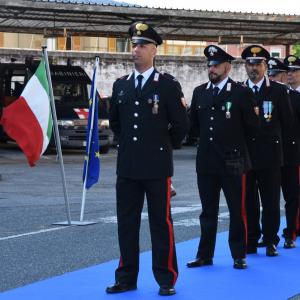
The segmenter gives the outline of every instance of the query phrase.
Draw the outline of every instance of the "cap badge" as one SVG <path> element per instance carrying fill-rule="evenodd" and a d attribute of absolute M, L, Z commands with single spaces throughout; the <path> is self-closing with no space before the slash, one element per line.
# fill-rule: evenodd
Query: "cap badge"
<path fill-rule="evenodd" d="M 148 25 L 143 23 L 137 23 L 136 25 L 137 35 L 141 35 L 142 33 L 142 31 L 146 31 L 148 29 Z"/>
<path fill-rule="evenodd" d="M 268 64 L 270 69 L 274 68 L 273 67 L 273 66 L 277 66 L 277 64 L 275 60 L 269 60 Z"/>
<path fill-rule="evenodd" d="M 296 61 L 296 57 L 295 56 L 291 56 L 289 57 L 288 58 L 288 62 L 295 62 Z"/>
<path fill-rule="evenodd" d="M 213 47 L 215 46 L 210 46 L 208 49 L 208 51 L 210 55 L 210 56 L 214 56 L 215 55 L 213 54 L 218 52 L 217 48 Z"/>
<path fill-rule="evenodd" d="M 253 57 L 257 57 L 256 56 L 260 51 L 261 53 L 261 48 L 259 47 L 252 47 L 250 50 L 253 55 Z"/>

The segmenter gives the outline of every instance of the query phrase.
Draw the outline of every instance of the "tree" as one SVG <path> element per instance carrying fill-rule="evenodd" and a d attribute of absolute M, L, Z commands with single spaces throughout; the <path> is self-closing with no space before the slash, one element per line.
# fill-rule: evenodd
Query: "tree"
<path fill-rule="evenodd" d="M 296 44 L 292 46 L 292 54 L 298 57 L 300 57 L 300 44 Z"/>

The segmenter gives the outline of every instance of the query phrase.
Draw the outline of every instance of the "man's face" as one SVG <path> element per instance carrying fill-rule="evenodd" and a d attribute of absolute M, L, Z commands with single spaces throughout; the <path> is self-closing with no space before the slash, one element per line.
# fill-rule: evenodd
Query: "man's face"
<path fill-rule="evenodd" d="M 157 50 L 156 46 L 153 44 L 150 43 L 146 44 L 132 44 L 132 55 L 134 63 L 137 69 L 140 68 L 147 68 L 152 66 L 153 64 L 153 60 L 156 54 Z"/>
<path fill-rule="evenodd" d="M 227 62 L 224 62 L 216 65 L 208 66 L 208 76 L 210 81 L 214 84 L 216 84 L 220 82 L 227 77 L 229 72 L 231 68 L 231 64 Z"/>
<path fill-rule="evenodd" d="M 265 61 L 261 61 L 261 62 L 253 64 L 251 64 L 248 62 L 246 62 L 245 66 L 246 72 L 250 80 L 255 83 L 259 82 L 264 76 L 265 73 L 267 68 Z"/>
<path fill-rule="evenodd" d="M 287 75 L 287 83 L 293 87 L 293 88 L 297 88 L 300 84 L 300 69 L 289 69 Z"/>

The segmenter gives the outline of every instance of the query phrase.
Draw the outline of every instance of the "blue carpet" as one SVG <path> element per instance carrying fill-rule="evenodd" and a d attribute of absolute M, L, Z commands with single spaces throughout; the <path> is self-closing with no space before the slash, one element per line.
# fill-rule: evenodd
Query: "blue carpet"
<path fill-rule="evenodd" d="M 298 237 L 298 247 L 294 249 L 283 249 L 282 240 L 278 248 L 280 256 L 270 258 L 265 256 L 265 248 L 260 248 L 258 254 L 247 256 L 248 270 L 236 270 L 232 268 L 232 262 L 227 241 L 228 232 L 218 234 L 217 244 L 213 266 L 191 269 L 185 267 L 186 262 L 194 257 L 198 243 L 197 239 L 184 242 L 177 244 L 177 251 L 179 267 L 179 278 L 176 286 L 177 294 L 171 299 L 207 300 L 211 299 L 242 300 L 258 300 L 262 299 L 283 300 L 300 293 L 300 241 Z M 141 267 L 138 284 L 138 290 L 116 295 L 106 295 L 105 290 L 106 286 L 114 282 L 114 270 L 118 261 L 112 261 L 42 281 L 0 294 L 0 300 L 93 300 L 106 299 L 110 300 L 151 299 L 162 299 L 157 293 L 158 287 L 153 278 L 151 267 L 151 252 L 141 253 Z"/>

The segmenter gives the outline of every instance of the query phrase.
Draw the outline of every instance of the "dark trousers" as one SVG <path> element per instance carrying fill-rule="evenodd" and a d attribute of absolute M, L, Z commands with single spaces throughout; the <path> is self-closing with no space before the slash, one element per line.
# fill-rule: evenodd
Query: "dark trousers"
<path fill-rule="evenodd" d="M 135 180 L 118 177 L 116 186 L 117 198 L 118 233 L 120 250 L 121 255 L 119 265 L 115 272 L 116 282 L 136 284 L 139 268 L 139 235 L 141 219 L 141 213 L 143 208 L 144 198 L 146 194 L 152 246 L 152 267 L 155 278 L 159 285 L 175 285 L 178 274 L 173 228 L 170 206 L 170 178 L 151 180 Z"/>
<path fill-rule="evenodd" d="M 198 174 L 198 187 L 200 198 L 202 205 L 202 212 L 200 216 L 201 236 L 197 254 L 197 258 L 209 259 L 214 256 L 218 220 L 219 202 L 221 189 L 223 190 L 227 203 L 230 215 L 229 242 L 232 258 L 245 258 L 246 252 L 246 241 L 247 231 L 245 207 L 245 193 L 246 179 L 244 175 L 233 176 Z"/>
<path fill-rule="evenodd" d="M 284 236 L 291 239 L 296 240 L 296 234 L 298 218 L 299 204 L 299 191 L 300 193 L 299 186 L 299 166 L 285 166 L 281 168 L 281 185 L 285 203 L 286 220 L 287 226 L 284 230 Z"/>
<path fill-rule="evenodd" d="M 273 244 L 277 245 L 280 239 L 277 234 L 279 229 L 280 223 L 280 168 L 269 168 L 271 169 L 254 170 L 250 171 L 247 175 L 246 204 L 248 227 L 248 246 L 256 246 L 262 232 L 264 241 L 268 244 Z M 262 206 L 262 218 L 261 216 L 262 229 L 260 226 L 260 199 Z M 257 191 L 259 191 L 259 197 Z"/>

